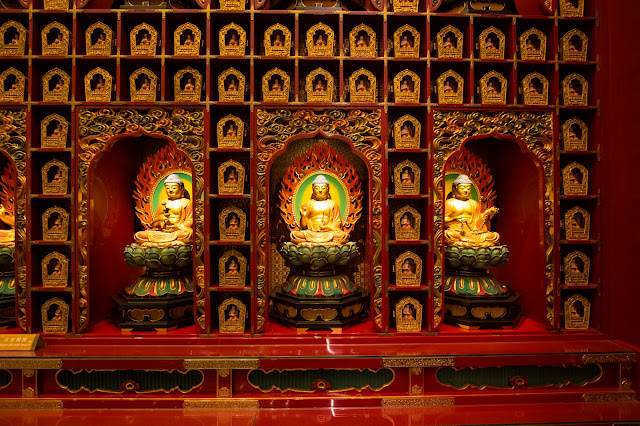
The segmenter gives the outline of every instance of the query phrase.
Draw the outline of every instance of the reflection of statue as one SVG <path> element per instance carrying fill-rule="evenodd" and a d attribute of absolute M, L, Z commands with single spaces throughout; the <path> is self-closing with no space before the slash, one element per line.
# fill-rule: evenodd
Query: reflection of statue
<path fill-rule="evenodd" d="M 318 175 L 312 183 L 312 195 L 310 200 L 306 203 L 300 206 L 300 231 L 291 231 L 291 242 L 298 244 L 304 243 L 319 244 L 333 242 L 342 244 L 348 242 L 349 236 L 347 232 L 342 231 L 342 222 L 339 207 L 337 203 L 331 199 L 329 192 L 329 182 L 324 175 Z"/>
<path fill-rule="evenodd" d="M 453 183 L 452 188 L 453 197 L 445 201 L 444 226 L 445 224 L 445 241 L 446 245 L 466 247 L 487 247 L 499 244 L 499 233 L 488 231 L 486 223 L 491 217 L 497 213 L 498 209 L 493 206 L 481 213 L 479 204 L 474 200 L 470 198 L 472 182 L 467 175 L 459 175 Z"/>
<path fill-rule="evenodd" d="M 191 201 L 185 193 L 184 183 L 180 177 L 175 174 L 171 174 L 165 180 L 164 185 L 168 199 L 161 202 L 158 207 L 151 224 L 152 230 L 137 232 L 134 238 L 138 244 L 149 246 L 159 245 L 163 246 L 170 245 L 182 245 L 190 243 L 192 235 L 192 228 L 193 222 Z"/>

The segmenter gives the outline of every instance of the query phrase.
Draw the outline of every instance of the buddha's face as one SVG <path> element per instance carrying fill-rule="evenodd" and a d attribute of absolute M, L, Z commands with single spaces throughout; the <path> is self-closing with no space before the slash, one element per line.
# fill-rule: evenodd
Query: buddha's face
<path fill-rule="evenodd" d="M 464 199 L 468 199 L 470 195 L 472 186 L 470 183 L 459 183 L 454 190 L 454 191 L 459 197 L 460 198 Z"/>
<path fill-rule="evenodd" d="M 165 183 L 165 190 L 169 199 L 172 200 L 182 198 L 183 192 L 183 187 L 178 183 Z"/>
<path fill-rule="evenodd" d="M 327 184 L 313 184 L 312 187 L 314 198 L 318 200 L 322 200 L 326 199 L 329 193 L 329 185 Z"/>

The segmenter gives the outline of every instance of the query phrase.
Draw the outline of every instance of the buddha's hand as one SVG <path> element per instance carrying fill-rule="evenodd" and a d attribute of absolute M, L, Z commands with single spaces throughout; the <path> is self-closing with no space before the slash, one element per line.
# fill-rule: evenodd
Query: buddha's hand
<path fill-rule="evenodd" d="M 498 213 L 498 208 L 496 207 L 492 207 L 488 209 L 482 214 L 486 217 L 491 217 Z"/>

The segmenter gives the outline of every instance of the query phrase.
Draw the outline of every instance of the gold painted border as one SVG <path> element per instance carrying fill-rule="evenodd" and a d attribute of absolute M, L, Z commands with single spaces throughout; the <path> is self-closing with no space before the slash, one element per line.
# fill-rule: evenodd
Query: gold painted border
<path fill-rule="evenodd" d="M 260 369 L 260 359 L 257 358 L 253 359 L 221 359 L 186 359 L 182 362 L 185 369 L 197 369 L 201 370 L 212 369 Z"/>

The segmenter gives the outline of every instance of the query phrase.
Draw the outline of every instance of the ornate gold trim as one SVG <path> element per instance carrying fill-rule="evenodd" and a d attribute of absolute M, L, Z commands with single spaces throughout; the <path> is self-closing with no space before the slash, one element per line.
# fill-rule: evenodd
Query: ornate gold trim
<path fill-rule="evenodd" d="M 238 287 L 244 287 L 246 283 L 247 267 L 248 262 L 245 256 L 235 249 L 231 249 L 223 253 L 223 254 L 218 261 L 218 270 L 219 286 Z M 237 274 L 229 274 L 226 270 L 226 265 L 229 259 L 235 257 L 238 265 Z"/>
<path fill-rule="evenodd" d="M 0 26 L 0 55 L 5 56 L 21 56 L 25 54 L 25 49 L 27 38 L 27 29 L 21 24 L 11 19 Z M 5 44 L 5 38 L 7 30 L 13 28 L 16 32 L 11 42 Z"/>
<path fill-rule="evenodd" d="M 579 151 L 588 151 L 588 136 L 589 130 L 586 124 L 581 120 L 577 118 L 573 118 L 566 121 L 562 126 L 562 136 L 564 149 L 568 151 L 574 150 Z M 574 126 L 578 126 L 578 130 L 580 131 L 580 136 L 579 138 Z"/>
<path fill-rule="evenodd" d="M 71 78 L 67 73 L 59 68 L 54 68 L 45 73 L 42 80 L 43 101 L 64 102 L 69 101 L 69 95 Z M 56 75 L 58 78 L 57 84 L 55 81 L 52 89 L 52 80 Z"/>
<path fill-rule="evenodd" d="M 464 35 L 461 31 L 452 25 L 448 25 L 438 32 L 436 36 L 436 49 L 438 58 L 446 58 L 461 59 L 463 56 Z"/>
<path fill-rule="evenodd" d="M 463 104 L 464 88 L 464 78 L 456 72 L 452 70 L 448 70 L 440 75 L 437 79 L 436 89 L 438 97 L 438 103 L 447 104 Z M 455 82 L 455 88 L 451 82 L 451 78 Z"/>
<path fill-rule="evenodd" d="M 547 79 L 540 73 L 535 72 L 529 74 L 523 78 L 521 85 L 521 90 L 523 97 L 523 103 L 526 105 L 539 105 L 544 106 L 548 105 L 548 96 L 549 84 Z M 537 79 L 539 86 L 535 83 Z"/>
<path fill-rule="evenodd" d="M 202 83 L 202 75 L 195 69 L 191 67 L 187 67 L 180 70 L 174 75 L 174 94 L 176 101 L 197 102 L 201 101 Z M 187 81 L 183 84 L 182 80 L 187 76 Z M 188 77 L 189 73 L 191 75 L 192 81 Z"/>
<path fill-rule="evenodd" d="M 246 215 L 244 211 L 234 206 L 230 206 L 222 210 L 219 216 L 219 229 L 220 239 L 224 241 L 245 241 L 246 225 Z M 232 226 L 230 222 L 233 217 L 234 214 L 237 220 L 239 224 Z"/>
<path fill-rule="evenodd" d="M 407 251 L 396 258 L 394 266 L 395 268 L 395 273 L 396 285 L 399 287 L 419 287 L 421 283 L 422 273 L 422 260 L 418 255 L 410 251 Z M 410 272 L 405 273 L 404 267 L 406 262 Z"/>
<path fill-rule="evenodd" d="M 444 268 L 443 237 L 444 175 L 444 166 L 450 156 L 460 149 L 464 141 L 473 136 L 483 135 L 488 136 L 494 133 L 517 138 L 523 142 L 531 153 L 535 155 L 543 166 L 545 191 L 544 204 L 546 279 L 547 320 L 552 327 L 556 326 L 554 314 L 554 300 L 556 280 L 553 251 L 558 237 L 554 229 L 554 205 L 553 136 L 553 117 L 551 113 L 538 114 L 528 113 L 515 114 L 510 112 L 495 113 L 482 113 L 446 112 L 436 111 L 434 115 L 433 170 L 434 181 L 433 186 L 435 194 L 434 201 L 434 234 L 433 245 L 435 253 L 433 285 L 434 313 L 434 327 L 439 327 L 443 313 L 443 278 Z"/>
<path fill-rule="evenodd" d="M 36 370 L 45 369 L 58 369 L 62 368 L 62 359 L 46 358 L 5 358 L 0 360 L 0 369 L 5 369 L 9 370 L 14 369 L 32 369 Z"/>
<path fill-rule="evenodd" d="M 522 33 L 519 39 L 520 49 L 520 56 L 522 60 L 545 60 L 546 58 L 547 37 L 543 32 L 535 28 L 532 28 Z M 536 48 L 535 40 L 530 37 L 537 37 L 539 45 L 537 49 Z"/>
<path fill-rule="evenodd" d="M 596 363 L 600 364 L 605 363 L 635 363 L 637 358 L 635 353 L 626 353 L 621 354 L 611 353 L 590 353 L 582 355 L 582 362 L 585 364 L 592 363 Z"/>
<path fill-rule="evenodd" d="M 24 97 L 26 85 L 26 78 L 21 72 L 11 66 L 10 68 L 4 71 L 0 75 L 0 101 L 7 102 L 24 102 Z M 13 84 L 9 89 L 5 89 L 5 84 L 6 80 L 10 75 L 14 76 L 15 80 Z"/>
<path fill-rule="evenodd" d="M 577 29 L 570 30 L 560 39 L 560 52 L 562 60 L 567 61 L 587 61 L 588 51 L 588 38 L 585 33 Z M 575 37 L 578 37 L 579 43 L 575 44 Z"/>
<path fill-rule="evenodd" d="M 129 77 L 130 97 L 132 101 L 155 102 L 158 88 L 158 78 L 154 72 L 145 67 L 141 67 L 133 72 Z M 138 86 L 138 79 L 142 77 L 142 82 Z M 141 76 L 147 76 L 145 78 Z"/>
<path fill-rule="evenodd" d="M 636 402 L 636 396 L 635 392 L 632 393 L 615 393 L 593 394 L 583 394 L 581 399 L 585 402 L 595 402 L 600 403 L 605 402 L 609 403 L 614 402 Z"/>
<path fill-rule="evenodd" d="M 135 394 L 145 394 L 162 392 L 166 394 L 172 393 L 176 390 L 183 394 L 186 394 L 201 386 L 205 381 L 205 375 L 200 371 L 202 378 L 199 383 L 186 390 L 181 390 L 179 384 L 169 389 L 162 389 L 159 387 L 145 391 L 136 390 L 133 386 L 129 387 L 130 381 L 124 383 L 126 386 L 117 391 L 98 388 L 92 390 L 82 385 L 78 390 L 71 390 L 68 386 L 62 385 L 58 379 L 59 374 L 63 371 L 68 371 L 75 375 L 84 371 L 90 373 L 95 371 L 100 372 L 114 372 L 119 370 L 113 369 L 102 370 L 98 369 L 85 369 L 73 370 L 69 369 L 63 370 L 61 369 L 56 372 L 55 379 L 57 386 L 72 394 L 75 394 L 84 391 L 90 394 L 98 392 L 110 394 L 122 394 L 127 392 L 131 392 Z M 141 371 L 150 372 L 165 372 L 172 373 L 176 371 L 184 376 L 195 369 L 180 370 L 174 369 L 144 369 Z"/>
<path fill-rule="evenodd" d="M 0 401 L 0 410 L 9 410 L 13 409 L 18 410 L 28 409 L 51 410 L 63 410 L 63 400 L 38 398 L 36 399 L 26 399 L 22 398 L 16 399 L 8 399 L 2 398 Z"/>
<path fill-rule="evenodd" d="M 69 213 L 64 208 L 57 206 L 53 206 L 45 211 L 42 217 L 42 232 L 44 241 L 67 241 L 69 233 Z M 59 215 L 52 221 L 50 221 L 51 217 L 55 214 Z"/>
<path fill-rule="evenodd" d="M 565 329 L 579 329 L 583 330 L 589 328 L 590 312 L 591 304 L 587 298 L 579 294 L 574 294 L 567 299 L 564 303 L 564 317 Z M 582 314 L 575 305 L 576 303 L 580 303 L 582 308 Z"/>
<path fill-rule="evenodd" d="M 235 115 L 229 114 L 218 121 L 217 126 L 217 144 L 219 148 L 242 148 L 243 144 L 243 139 L 245 131 L 244 128 L 244 121 Z M 234 134 L 234 130 L 229 127 L 225 128 L 228 123 L 231 127 L 232 123 L 235 128 L 235 136 Z"/>
<path fill-rule="evenodd" d="M 435 398 L 431 397 L 427 398 L 418 398 L 414 396 L 410 397 L 400 398 L 382 398 L 381 404 L 383 408 L 400 408 L 423 407 L 453 406 L 455 406 L 455 397 L 447 397 Z"/>
<path fill-rule="evenodd" d="M 219 33 L 219 47 L 220 55 L 227 56 L 243 56 L 246 48 L 246 31 L 239 25 L 232 22 L 222 27 Z M 233 44 L 230 43 L 234 35 L 238 37 Z M 227 41 L 227 34 L 231 37 Z M 234 30 L 235 33 L 228 34 Z"/>
<path fill-rule="evenodd" d="M 407 332 L 420 332 L 422 324 L 422 315 L 423 307 L 415 298 L 409 297 L 405 297 L 396 303 L 394 311 L 394 314 L 396 322 L 396 329 L 398 333 Z"/>
<path fill-rule="evenodd" d="M 56 251 L 53 251 L 44 257 L 41 263 L 42 282 L 44 287 L 66 287 L 68 283 L 68 273 L 69 261 L 66 256 Z M 57 259 L 57 263 L 54 267 L 53 272 L 49 273 L 49 265 L 52 259 Z M 59 266 L 59 270 L 55 268 Z"/>
<path fill-rule="evenodd" d="M 563 190 L 565 195 L 587 195 L 588 191 L 589 173 L 586 167 L 581 164 L 576 162 L 572 162 L 562 169 L 562 176 Z"/>
<path fill-rule="evenodd" d="M 56 21 L 54 21 L 44 27 L 41 33 L 42 47 L 42 51 L 43 55 L 58 55 L 63 56 L 68 54 L 70 38 L 70 31 L 63 25 Z M 49 43 L 49 33 L 54 29 L 58 30 L 58 36 Z"/>
<path fill-rule="evenodd" d="M 581 75 L 577 73 L 572 73 L 565 78 L 562 82 L 562 92 L 564 105 L 575 106 L 588 106 L 588 81 Z"/>
<path fill-rule="evenodd" d="M 564 217 L 565 235 L 567 240 L 588 240 L 590 233 L 590 215 L 583 207 L 576 206 L 565 212 Z M 582 220 L 578 215 L 582 215 Z"/>
<path fill-rule="evenodd" d="M 291 46 L 291 31 L 284 25 L 278 23 L 271 26 L 265 31 L 263 43 L 266 56 L 290 56 Z M 278 40 L 281 32 L 283 39 Z M 280 33 L 276 33 L 278 30 Z"/>
<path fill-rule="evenodd" d="M 408 114 L 399 118 L 393 125 L 393 136 L 395 147 L 401 149 L 420 149 L 421 129 L 421 123 L 414 117 Z M 410 129 L 412 125 L 413 129 Z"/>
<path fill-rule="evenodd" d="M 42 168 L 41 171 L 42 184 L 43 194 L 67 194 L 68 183 L 69 167 L 64 162 L 54 159 L 45 164 Z M 50 170 L 55 167 L 57 170 L 54 176 L 49 175 Z"/>
<path fill-rule="evenodd" d="M 421 177 L 421 170 L 418 165 L 409 160 L 405 160 L 394 167 L 393 172 L 393 179 L 395 194 L 398 195 L 417 195 L 420 193 Z M 405 177 L 406 173 L 409 175 Z"/>
<path fill-rule="evenodd" d="M 373 73 L 363 68 L 361 68 L 354 72 L 349 78 L 349 90 L 351 102 L 376 102 L 377 94 L 377 85 L 376 78 Z"/>
<path fill-rule="evenodd" d="M 585 253 L 575 250 L 568 254 L 564 258 L 564 281 L 566 285 L 583 285 L 589 283 L 590 265 L 590 259 Z M 580 269 L 580 261 L 582 265 Z"/>
<path fill-rule="evenodd" d="M 246 6 L 246 0 L 220 0 L 220 10 L 245 10 Z"/>
<path fill-rule="evenodd" d="M 335 47 L 335 38 L 333 29 L 327 25 L 322 23 L 318 23 L 309 28 L 306 34 L 306 38 L 307 56 L 326 56 L 328 57 L 333 56 Z"/>
<path fill-rule="evenodd" d="M 309 73 L 306 77 L 305 90 L 308 102 L 333 102 L 334 90 L 334 80 L 332 74 L 322 68 L 317 68 Z M 324 77 L 324 84 L 320 78 L 318 77 Z"/>
<path fill-rule="evenodd" d="M 220 333 L 244 333 L 245 329 L 245 321 L 247 317 L 247 309 L 243 302 L 235 298 L 228 298 L 221 303 L 218 308 L 219 327 Z M 236 307 L 235 314 L 231 314 L 234 305 Z M 226 312 L 227 308 L 229 308 L 230 312 Z"/>
<path fill-rule="evenodd" d="M 384 367 L 394 367 L 398 368 L 403 367 L 412 368 L 419 367 L 417 368 L 440 367 L 451 367 L 455 366 L 455 357 L 395 357 L 389 358 L 383 358 L 381 365 Z"/>
<path fill-rule="evenodd" d="M 494 71 L 490 71 L 480 78 L 480 84 L 479 88 L 481 96 L 481 104 L 494 104 L 505 105 L 507 100 L 507 89 L 508 87 L 507 80 L 501 73 Z"/>
<path fill-rule="evenodd" d="M 62 148 L 66 147 L 68 135 L 69 123 L 65 118 L 57 114 L 51 114 L 43 119 L 40 125 L 41 147 L 46 148 Z M 48 131 L 48 126 L 52 121 L 56 121 L 58 123 L 53 131 L 49 136 Z"/>
<path fill-rule="evenodd" d="M 411 12 L 415 13 L 418 12 L 418 8 L 419 4 L 418 0 L 390 0 L 392 7 L 394 12 Z"/>
<path fill-rule="evenodd" d="M 394 97 L 394 101 L 397 103 L 419 103 L 420 99 L 420 84 L 421 80 L 419 76 L 412 71 L 405 69 L 397 74 L 393 79 Z"/>
<path fill-rule="evenodd" d="M 559 0 L 560 16 L 565 17 L 583 17 L 584 13 L 584 0 Z M 577 7 L 573 5 L 577 3 Z"/>
<path fill-rule="evenodd" d="M 67 333 L 69 326 L 69 305 L 65 302 L 57 297 L 53 297 L 45 302 L 41 307 L 42 323 L 42 328 L 44 333 Z M 58 306 L 53 316 L 49 316 L 49 310 L 53 305 Z"/>
<path fill-rule="evenodd" d="M 237 194 L 235 195 L 243 194 L 245 183 L 245 169 L 242 164 L 234 160 L 228 160 L 219 166 L 217 175 L 218 187 L 218 192 L 221 194 Z M 227 173 L 227 172 L 230 167 L 235 169 L 235 181 L 231 181 Z"/>
<path fill-rule="evenodd" d="M 420 240 L 421 226 L 421 215 L 417 210 L 407 205 L 397 210 L 393 216 L 393 225 L 395 229 L 395 240 L 410 241 Z M 403 219 L 409 220 L 409 223 L 403 223 Z"/>
<path fill-rule="evenodd" d="M 245 82 L 246 80 L 244 75 L 234 68 L 229 68 L 220 74 L 218 78 L 218 88 L 219 100 L 222 102 L 244 102 Z M 232 87 L 232 83 L 235 83 L 236 90 L 228 90 Z M 233 76 L 227 85 L 226 81 L 228 76 Z"/>
<path fill-rule="evenodd" d="M 186 369 L 213 370 L 227 369 L 234 370 L 252 370 L 260 368 L 260 358 L 255 358 L 198 358 L 194 359 L 185 359 L 182 366 Z"/>
<path fill-rule="evenodd" d="M 158 33 L 153 26 L 146 23 L 142 23 L 134 27 L 130 32 L 130 51 L 131 55 L 138 55 L 155 56 L 156 51 L 156 47 L 158 43 Z M 137 35 L 145 30 L 148 37 L 145 37 L 145 33 L 143 33 L 140 42 L 137 41 Z"/>
<path fill-rule="evenodd" d="M 220 409 L 224 410 L 235 409 L 243 409 L 252 410 L 260 408 L 259 400 L 247 399 L 227 399 L 217 398 L 215 399 L 185 399 L 183 403 L 183 409 Z"/>
<path fill-rule="evenodd" d="M 262 97 L 265 102 L 281 102 L 285 103 L 289 101 L 290 83 L 290 77 L 286 72 L 278 68 L 273 68 L 262 77 Z M 276 84 L 279 84 L 279 88 L 276 90 Z M 279 78 L 282 81 L 278 81 L 278 76 Z M 274 78 L 273 82 L 270 81 Z"/>
<path fill-rule="evenodd" d="M 86 101 L 93 102 L 111 102 L 113 77 L 105 70 L 99 67 L 86 74 L 84 78 L 85 96 Z M 92 80 L 97 75 L 101 76 L 92 88 Z"/>

